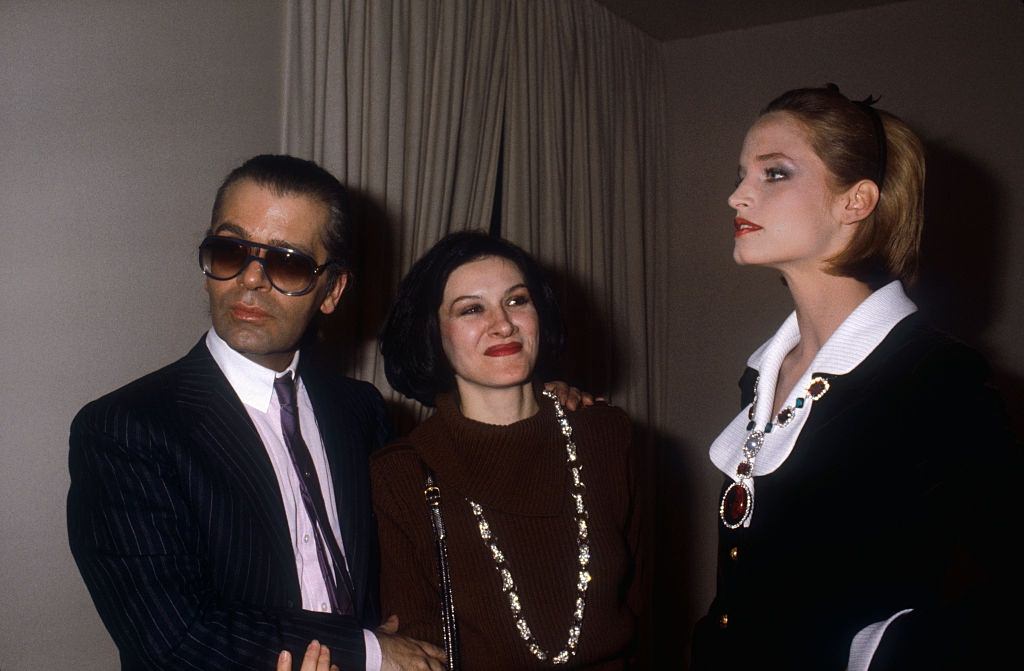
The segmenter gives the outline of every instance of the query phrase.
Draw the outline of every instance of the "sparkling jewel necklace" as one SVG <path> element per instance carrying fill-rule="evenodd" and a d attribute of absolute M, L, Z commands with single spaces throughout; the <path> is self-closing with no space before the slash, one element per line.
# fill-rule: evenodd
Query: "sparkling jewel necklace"
<path fill-rule="evenodd" d="M 530 652 L 540 661 L 548 661 L 556 665 L 567 663 L 576 653 L 581 630 L 586 600 L 586 594 L 591 578 L 588 568 L 590 553 L 588 538 L 588 513 L 584 505 L 583 496 L 585 487 L 580 474 L 582 467 L 577 461 L 576 446 L 572 438 L 572 429 L 566 418 L 563 408 L 553 393 L 545 390 L 541 393 L 553 401 L 557 420 L 566 441 L 567 464 L 572 480 L 570 495 L 575 508 L 574 523 L 576 535 L 578 566 L 575 607 L 567 641 L 565 648 L 552 657 L 539 646 L 526 621 L 518 592 L 508 564 L 484 515 L 483 507 L 471 500 L 467 500 L 478 525 L 480 536 L 492 555 L 502 582 L 502 591 L 506 596 L 515 626 Z"/>
<path fill-rule="evenodd" d="M 722 522 L 728 529 L 735 529 L 743 525 L 751 516 L 753 504 L 753 495 L 747 481 L 753 479 L 753 468 L 756 456 L 764 444 L 766 434 L 771 433 L 774 428 L 783 429 L 791 423 L 799 409 L 803 408 L 808 397 L 815 402 L 825 395 L 830 387 L 828 380 L 822 377 L 813 377 L 805 390 L 805 395 L 796 398 L 794 404 L 783 407 L 776 415 L 774 425 L 770 418 L 763 429 L 756 429 L 755 410 L 757 403 L 757 386 L 759 379 L 755 380 L 754 389 L 754 396 L 748 412 L 749 421 L 746 427 L 748 434 L 742 446 L 743 460 L 738 464 L 736 472 L 738 479 L 727 487 L 722 497 L 719 511 Z"/>

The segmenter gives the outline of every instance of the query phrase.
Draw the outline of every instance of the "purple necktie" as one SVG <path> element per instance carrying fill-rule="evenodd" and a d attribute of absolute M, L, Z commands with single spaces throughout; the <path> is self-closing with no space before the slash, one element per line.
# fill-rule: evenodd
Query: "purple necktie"
<path fill-rule="evenodd" d="M 310 454 L 300 432 L 295 384 L 290 373 L 275 380 L 274 386 L 281 408 L 281 423 L 283 436 L 299 481 L 302 500 L 313 527 L 319 564 L 328 592 L 332 612 L 342 614 L 353 614 L 351 584 L 343 554 L 331 529 L 317 472 Z"/>

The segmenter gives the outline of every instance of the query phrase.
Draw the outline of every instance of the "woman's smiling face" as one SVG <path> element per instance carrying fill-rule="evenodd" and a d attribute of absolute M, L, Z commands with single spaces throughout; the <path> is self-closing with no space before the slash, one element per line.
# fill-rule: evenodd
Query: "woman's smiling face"
<path fill-rule="evenodd" d="M 438 319 L 443 349 L 453 371 L 461 395 L 485 388 L 505 388 L 529 383 L 538 354 L 539 319 L 521 271 L 515 263 L 502 257 L 488 256 L 464 264 L 455 269 L 448 278 L 438 312 Z"/>
<path fill-rule="evenodd" d="M 830 171 L 811 146 L 806 128 L 793 116 L 784 112 L 774 112 L 761 117 L 748 131 L 741 151 L 737 185 L 728 202 L 737 214 L 734 223 L 734 259 L 738 264 L 768 266 L 784 271 L 823 270 L 827 261 L 846 249 L 853 227 L 842 225 L 836 215 L 840 195 Z"/>

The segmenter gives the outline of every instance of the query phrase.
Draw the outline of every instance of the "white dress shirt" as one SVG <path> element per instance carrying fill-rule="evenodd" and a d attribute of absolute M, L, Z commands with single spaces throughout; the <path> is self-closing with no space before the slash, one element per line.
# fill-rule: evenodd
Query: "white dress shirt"
<path fill-rule="evenodd" d="M 290 373 L 295 379 L 299 356 L 297 351 L 286 370 L 279 373 L 255 363 L 234 350 L 211 328 L 207 333 L 206 344 L 212 356 L 243 404 L 254 424 L 271 461 L 278 483 L 287 519 L 304 610 L 330 612 L 328 588 L 320 568 L 314 533 L 314 526 L 303 504 L 300 486 L 281 427 L 281 409 L 273 386 L 276 379 Z M 337 514 L 335 490 L 326 454 L 309 397 L 302 380 L 298 377 L 297 398 L 300 431 L 314 464 L 325 501 L 330 528 L 344 557 L 345 550 Z M 366 667 L 368 671 L 378 671 L 381 664 L 380 645 L 372 631 L 364 630 L 366 649 Z"/>
<path fill-rule="evenodd" d="M 767 434 L 753 464 L 752 478 L 745 481 L 752 494 L 752 510 L 743 526 L 749 526 L 753 517 L 757 515 L 755 485 L 756 477 L 774 472 L 784 463 L 791 453 L 803 427 L 813 410 L 814 402 L 805 392 L 815 372 L 842 376 L 856 368 L 884 339 L 895 325 L 918 309 L 906 295 L 900 282 L 893 281 L 871 294 L 847 317 L 822 347 L 808 368 L 781 406 L 794 406 L 797 396 L 805 396 L 805 406 L 797 411 L 787 426 Z M 796 313 L 792 312 L 773 337 L 750 355 L 747 365 L 758 371 L 757 394 L 754 410 L 754 421 L 759 428 L 764 426 L 772 415 L 779 372 L 784 358 L 799 342 L 800 336 Z M 744 457 L 741 448 L 747 437 L 748 409 L 744 408 L 714 441 L 710 449 L 710 460 L 728 476 L 738 481 L 737 467 Z M 866 671 L 889 623 L 912 609 L 907 609 L 893 614 L 890 618 L 867 626 L 858 633 L 851 643 L 847 671 Z"/>

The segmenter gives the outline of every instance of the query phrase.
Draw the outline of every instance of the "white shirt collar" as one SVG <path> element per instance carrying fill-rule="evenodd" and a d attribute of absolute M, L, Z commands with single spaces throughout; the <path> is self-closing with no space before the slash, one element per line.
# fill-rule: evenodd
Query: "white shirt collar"
<path fill-rule="evenodd" d="M 823 346 L 811 365 L 811 372 L 827 373 L 837 375 L 847 374 L 861 363 L 878 345 L 895 325 L 917 310 L 916 306 L 904 292 L 901 282 L 896 280 L 878 289 L 865 299 L 844 321 Z M 781 365 L 781 358 L 776 365 L 773 350 L 790 345 L 780 353 L 785 356 L 800 339 L 795 310 L 789 316 L 773 337 L 750 356 L 747 364 L 763 376 L 766 372 L 765 367 L 778 369 Z"/>
<path fill-rule="evenodd" d="M 794 405 L 797 396 L 803 396 L 814 373 L 844 375 L 857 367 L 882 341 L 896 324 L 918 309 L 906 295 L 900 282 L 894 281 L 875 291 L 850 314 L 822 347 L 783 405 Z M 752 354 L 747 363 L 759 373 L 757 406 L 754 417 L 758 428 L 763 427 L 771 415 L 779 371 L 786 354 L 796 345 L 800 337 L 795 311 L 785 321 L 772 338 Z M 754 463 L 753 476 L 765 475 L 779 468 L 791 452 L 802 428 L 813 408 L 814 402 L 808 398 L 804 407 L 796 413 L 790 425 L 766 435 L 765 442 Z M 727 476 L 737 479 L 736 469 L 742 458 L 741 447 L 747 436 L 748 413 L 745 407 L 714 441 L 710 449 L 710 459 Z"/>
<path fill-rule="evenodd" d="M 243 404 L 264 413 L 269 410 L 274 391 L 273 385 L 276 379 L 290 372 L 295 376 L 300 352 L 296 352 L 288 368 L 280 373 L 257 364 L 231 348 L 212 327 L 207 331 L 206 344 L 212 356 Z"/>

